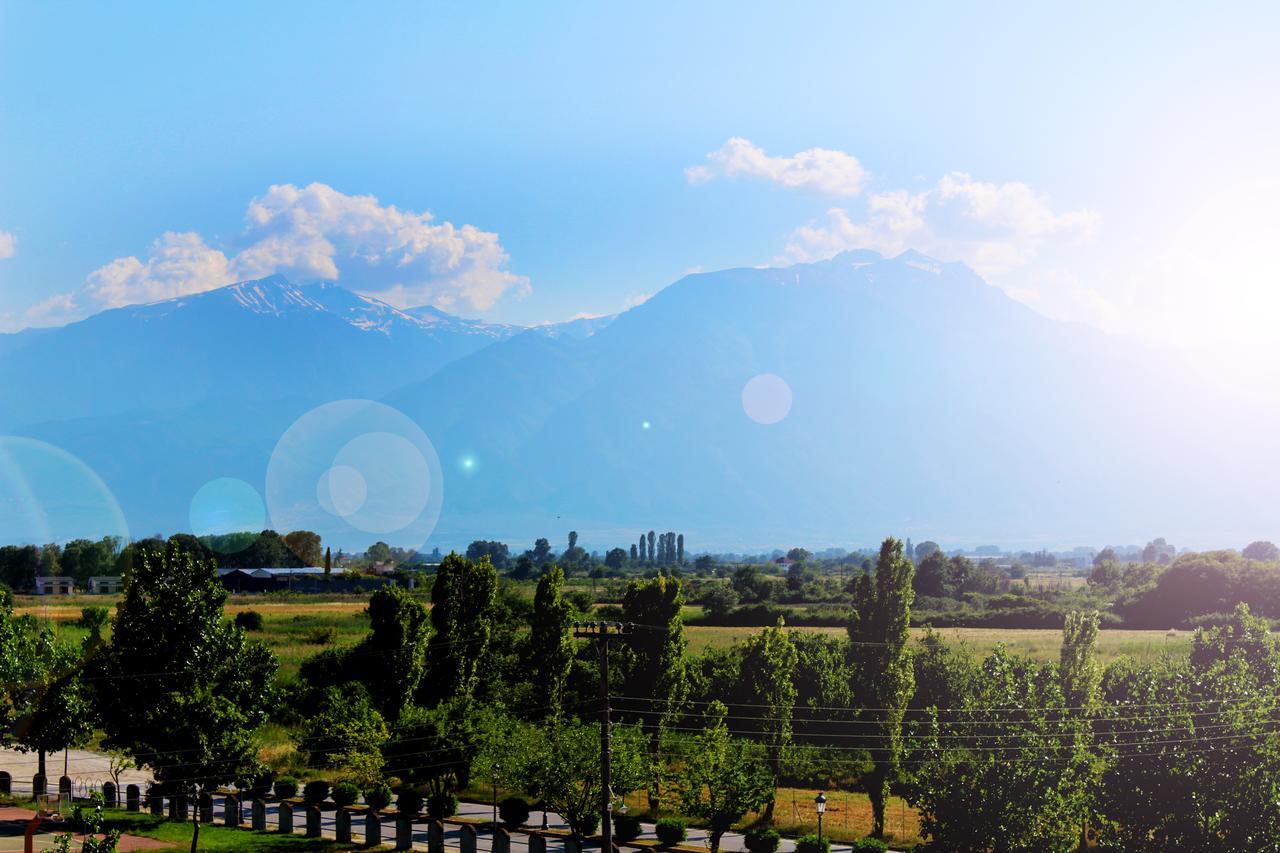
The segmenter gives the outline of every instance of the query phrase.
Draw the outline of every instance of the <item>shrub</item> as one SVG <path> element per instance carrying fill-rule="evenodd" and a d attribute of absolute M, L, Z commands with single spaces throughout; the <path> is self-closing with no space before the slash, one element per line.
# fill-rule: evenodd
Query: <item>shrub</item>
<path fill-rule="evenodd" d="M 776 853 L 780 844 L 780 834 L 774 829 L 752 829 L 745 834 L 745 845 L 749 853 Z"/>
<path fill-rule="evenodd" d="M 337 637 L 337 631 L 335 627 L 331 626 L 324 626 L 312 629 L 307 635 L 306 640 L 308 643 L 316 645 L 329 645 L 336 641 Z"/>
<path fill-rule="evenodd" d="M 440 794 L 433 794 L 427 798 L 427 808 L 429 816 L 433 819 L 437 820 L 450 817 L 456 813 L 458 806 L 458 798 L 452 793 L 444 793 Z"/>
<path fill-rule="evenodd" d="M 359 788 L 354 784 L 350 782 L 341 782 L 333 787 L 331 794 L 333 800 L 336 805 L 340 807 L 347 807 L 356 803 L 359 798 L 360 794 Z"/>
<path fill-rule="evenodd" d="M 631 842 L 640 835 L 642 829 L 640 819 L 632 815 L 620 813 L 613 815 L 615 838 L 621 842 Z"/>
<path fill-rule="evenodd" d="M 868 837 L 854 841 L 851 846 L 852 853 L 885 853 L 889 849 L 887 844 L 880 839 Z"/>
<path fill-rule="evenodd" d="M 404 787 L 398 792 L 397 801 L 397 809 L 400 813 L 408 815 L 416 815 L 421 812 L 424 802 L 424 797 L 420 790 L 409 787 Z"/>
<path fill-rule="evenodd" d="M 531 811 L 529 804 L 521 797 L 508 797 L 500 802 L 498 806 L 498 812 L 501 819 L 509 828 L 517 828 L 527 822 Z"/>
<path fill-rule="evenodd" d="M 378 783 L 369 788 L 364 791 L 364 797 L 366 805 L 373 811 L 380 811 L 386 808 L 392 801 L 393 794 L 389 786 L 384 783 Z"/>
<path fill-rule="evenodd" d="M 246 631 L 252 631 L 259 632 L 263 630 L 264 622 L 262 614 L 256 611 L 250 610 L 238 612 L 234 619 L 235 625 Z"/>
<path fill-rule="evenodd" d="M 295 797 L 298 791 L 298 782 L 293 776 L 282 776 L 275 780 L 273 787 L 274 794 L 279 798 L 284 799 L 289 799 Z"/>
<path fill-rule="evenodd" d="M 306 803 L 310 805 L 317 805 L 323 802 L 328 798 L 330 790 L 330 784 L 325 780 L 313 780 L 306 783 L 303 789 L 303 798 Z"/>
<path fill-rule="evenodd" d="M 684 841 L 687 834 L 685 822 L 681 819 L 668 817 L 658 820 L 656 824 L 656 832 L 658 839 L 663 846 L 673 846 Z"/>
<path fill-rule="evenodd" d="M 275 771 L 265 767 L 261 772 L 237 783 L 237 787 L 246 792 L 253 798 L 262 798 L 272 791 L 273 786 L 276 776 Z"/>
<path fill-rule="evenodd" d="M 102 606 L 88 606 L 81 608 L 81 616 L 77 623 L 78 626 L 87 630 L 94 635 L 100 635 L 102 630 L 110 621 L 109 608 Z"/>
<path fill-rule="evenodd" d="M 582 816 L 575 828 L 583 837 L 593 835 L 599 828 L 600 814 L 597 810 L 593 810 Z"/>
<path fill-rule="evenodd" d="M 796 848 L 796 853 L 830 853 L 830 839 L 826 837 L 820 837 L 814 833 L 800 837 L 797 841 Z"/>

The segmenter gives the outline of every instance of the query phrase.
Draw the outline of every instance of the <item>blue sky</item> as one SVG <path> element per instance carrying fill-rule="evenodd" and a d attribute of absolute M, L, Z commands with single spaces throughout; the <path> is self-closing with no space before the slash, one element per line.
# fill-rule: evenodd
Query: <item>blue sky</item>
<path fill-rule="evenodd" d="M 615 311 L 694 269 L 791 262 L 866 243 L 890 252 L 909 247 L 974 264 L 994 283 L 1049 315 L 1161 339 L 1227 342 L 1247 353 L 1275 354 L 1269 313 L 1278 309 L 1275 192 L 1280 180 L 1275 6 L 1146 4 L 494 4 L 0 4 L 0 329 L 47 323 L 272 266 L 296 277 L 331 266 L 344 283 L 405 302 L 431 299 L 461 313 L 526 324 Z M 404 248 L 386 236 L 409 233 L 426 247 L 398 266 Z"/>

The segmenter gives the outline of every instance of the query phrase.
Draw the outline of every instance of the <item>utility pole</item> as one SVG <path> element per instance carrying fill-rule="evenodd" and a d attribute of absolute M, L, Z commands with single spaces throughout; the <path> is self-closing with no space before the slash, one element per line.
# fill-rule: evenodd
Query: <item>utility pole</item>
<path fill-rule="evenodd" d="M 632 623 L 608 622 L 574 622 L 574 638 L 595 640 L 600 652 L 601 686 L 601 783 L 600 810 L 602 837 L 601 853 L 613 853 L 611 811 L 612 790 L 611 785 L 611 733 L 608 654 L 609 638 L 629 634 L 633 627 Z"/>

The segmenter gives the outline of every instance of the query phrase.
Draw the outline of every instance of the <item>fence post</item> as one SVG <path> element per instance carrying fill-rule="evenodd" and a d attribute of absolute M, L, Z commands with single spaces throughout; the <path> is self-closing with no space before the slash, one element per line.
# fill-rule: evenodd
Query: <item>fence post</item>
<path fill-rule="evenodd" d="M 150 813 L 154 816 L 163 816 L 164 812 L 164 800 L 162 792 L 156 787 L 152 787 L 147 793 L 150 809 Z"/>
<path fill-rule="evenodd" d="M 582 845 L 581 840 L 572 836 L 570 836 L 565 838 L 564 847 L 565 853 L 582 853 Z"/>
<path fill-rule="evenodd" d="M 288 800 L 282 800 L 279 805 L 278 814 L 278 831 L 283 834 L 292 834 L 294 829 L 293 822 L 293 806 Z"/>
<path fill-rule="evenodd" d="M 266 831 L 266 804 L 262 799 L 256 798 L 252 801 L 251 822 L 252 829 L 256 831 Z"/>
<path fill-rule="evenodd" d="M 476 853 L 476 830 L 474 826 L 470 824 L 463 824 L 460 838 L 460 847 L 461 853 Z"/>
<path fill-rule="evenodd" d="M 529 853 L 546 853 L 546 841 L 545 837 L 537 833 L 529 833 Z"/>
<path fill-rule="evenodd" d="M 381 818 L 379 814 L 372 810 L 367 810 L 365 818 L 365 846 L 373 847 L 381 845 Z"/>
<path fill-rule="evenodd" d="M 201 823 L 208 825 L 214 823 L 214 808 L 212 796 L 207 792 L 202 791 L 198 796 L 198 800 L 199 818 Z"/>
<path fill-rule="evenodd" d="M 428 849 L 429 853 L 444 853 L 444 832 L 443 823 L 438 820 L 431 820 L 428 826 Z"/>
<path fill-rule="evenodd" d="M 224 825 L 231 827 L 239 827 L 242 821 L 241 801 L 238 795 L 226 794 L 224 797 Z"/>
<path fill-rule="evenodd" d="M 118 787 L 111 781 L 107 781 L 103 783 L 102 790 L 105 807 L 114 808 L 118 806 Z"/>
<path fill-rule="evenodd" d="M 352 840 L 351 829 L 351 812 L 345 807 L 339 806 L 335 815 L 336 831 L 336 841 L 340 844 L 350 844 Z"/>
<path fill-rule="evenodd" d="M 498 827 L 494 833 L 492 840 L 492 853 L 510 853 L 511 841 L 510 835 L 506 829 L 502 827 Z"/>
<path fill-rule="evenodd" d="M 395 850 L 412 850 L 413 820 L 412 815 L 397 812 L 395 824 Z"/>
<path fill-rule="evenodd" d="M 131 784 L 126 787 L 126 809 L 131 812 L 136 812 L 140 811 L 140 787 L 135 784 Z"/>
<path fill-rule="evenodd" d="M 321 812 L 318 807 L 313 805 L 307 808 L 306 815 L 306 837 L 311 838 L 321 838 Z"/>

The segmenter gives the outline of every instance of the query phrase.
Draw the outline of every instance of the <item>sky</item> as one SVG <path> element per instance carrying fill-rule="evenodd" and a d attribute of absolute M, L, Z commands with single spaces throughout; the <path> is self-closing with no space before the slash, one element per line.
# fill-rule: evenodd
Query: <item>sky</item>
<path fill-rule="evenodd" d="M 1280 307 L 1277 192 L 1280 187 L 1279 8 L 1263 3 L 700 4 L 41 4 L 0 1 L 0 331 L 62 323 L 114 306 L 175 296 L 277 271 L 300 281 L 330 277 L 401 306 L 432 303 L 463 315 L 530 324 L 623 310 L 690 271 L 810 261 L 862 246 L 893 254 L 909 248 L 971 265 L 995 285 L 1047 315 L 1189 349 L 1235 367 L 1280 364 L 1273 328 Z"/>

